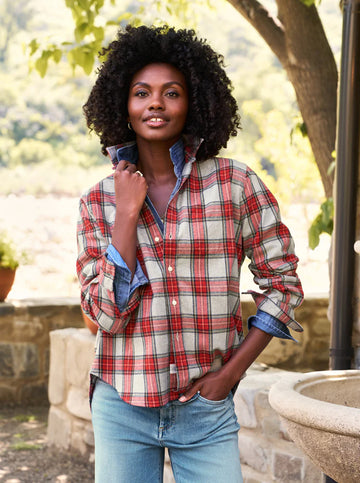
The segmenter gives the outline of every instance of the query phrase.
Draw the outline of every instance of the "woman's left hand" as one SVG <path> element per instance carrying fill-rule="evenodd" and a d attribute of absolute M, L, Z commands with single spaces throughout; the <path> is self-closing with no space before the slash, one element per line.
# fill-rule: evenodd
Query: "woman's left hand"
<path fill-rule="evenodd" d="M 271 335 L 255 327 L 251 327 L 244 341 L 235 351 L 230 359 L 216 372 L 210 372 L 195 381 L 188 387 L 183 395 L 179 399 L 180 402 L 185 402 L 190 399 L 199 391 L 202 396 L 209 400 L 218 401 L 226 398 L 232 388 L 242 377 L 246 371 L 272 339 Z"/>
<path fill-rule="evenodd" d="M 198 392 L 200 392 L 200 395 L 207 399 L 215 401 L 219 401 L 225 399 L 228 395 L 232 387 L 232 383 L 225 378 L 221 370 L 214 372 L 210 372 L 195 381 L 188 387 L 184 393 L 179 399 L 180 402 L 185 402 L 189 400 Z"/>

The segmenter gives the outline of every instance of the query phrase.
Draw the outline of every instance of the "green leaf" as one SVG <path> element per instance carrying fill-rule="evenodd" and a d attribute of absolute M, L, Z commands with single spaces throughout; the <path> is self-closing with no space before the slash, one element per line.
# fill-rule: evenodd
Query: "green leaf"
<path fill-rule="evenodd" d="M 320 234 L 325 233 L 331 235 L 333 229 L 334 207 L 333 198 L 328 198 L 322 203 L 320 207 L 320 211 L 312 223 L 308 231 L 308 239 L 309 245 L 311 249 L 315 249 L 319 245 L 320 239 Z"/>
<path fill-rule="evenodd" d="M 89 27 L 88 23 L 83 21 L 83 22 L 74 29 L 74 33 L 75 39 L 77 43 L 80 43 L 89 32 Z"/>
<path fill-rule="evenodd" d="M 81 8 L 85 11 L 87 11 L 91 8 L 89 4 L 88 0 L 77 0 L 78 3 L 80 7 Z"/>
<path fill-rule="evenodd" d="M 125 12 L 125 13 L 121 15 L 115 20 L 110 20 L 106 22 L 106 25 L 112 25 L 119 26 L 119 24 L 123 21 L 129 21 L 133 16 L 134 15 L 130 12 Z"/>
<path fill-rule="evenodd" d="M 98 51 L 95 48 L 98 44 L 94 42 L 93 43 L 83 46 L 75 48 L 68 52 L 68 57 L 69 63 L 74 67 L 79 66 L 83 68 L 84 72 L 88 75 L 92 72 L 95 60 L 95 53 Z"/>
<path fill-rule="evenodd" d="M 93 33 L 96 40 L 97 41 L 102 42 L 104 38 L 104 29 L 101 27 L 93 27 L 92 32 Z"/>
<path fill-rule="evenodd" d="M 96 13 L 98 13 L 104 5 L 104 0 L 95 0 L 95 9 Z"/>
<path fill-rule="evenodd" d="M 36 60 L 35 65 L 36 70 L 37 70 L 42 78 L 45 76 L 48 66 L 48 60 L 49 58 L 52 54 L 52 52 L 48 50 L 44 50 L 46 51 L 43 51 L 41 57 Z"/>
<path fill-rule="evenodd" d="M 82 66 L 84 71 L 89 76 L 92 71 L 95 59 L 94 55 L 93 54 L 89 52 L 84 54 L 84 61 Z"/>
<path fill-rule="evenodd" d="M 62 53 L 61 49 L 55 48 L 57 49 L 54 49 L 52 56 L 54 61 L 56 62 L 54 63 L 59 63 L 62 57 Z"/>
<path fill-rule="evenodd" d="M 30 43 L 29 44 L 30 52 L 30 56 L 31 56 L 38 50 L 39 46 L 40 45 L 36 39 L 32 39 Z"/>

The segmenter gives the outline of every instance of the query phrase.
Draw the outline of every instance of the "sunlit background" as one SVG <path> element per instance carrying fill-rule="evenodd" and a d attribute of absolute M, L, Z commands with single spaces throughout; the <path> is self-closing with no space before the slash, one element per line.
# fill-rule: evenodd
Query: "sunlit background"
<path fill-rule="evenodd" d="M 100 152 L 98 140 L 88 134 L 82 115 L 82 108 L 94 80 L 94 74 L 87 76 L 78 68 L 74 73 L 65 61 L 50 65 L 45 77 L 41 78 L 35 70 L 29 71 L 31 60 L 26 46 L 35 38 L 40 42 L 57 43 L 71 40 L 74 25 L 64 0 L 3 0 L 0 4 L 0 113 L 0 230 L 6 229 L 20 250 L 26 250 L 28 262 L 19 267 L 10 298 L 80 296 L 75 271 L 76 247 L 75 235 L 79 195 L 101 178 L 111 173 L 110 163 Z M 178 26 L 192 27 L 225 57 L 226 69 L 232 81 L 242 118 L 242 131 L 229 144 L 226 155 L 248 164 L 259 174 L 278 199 L 283 217 L 294 237 L 300 262 L 299 271 L 306 293 L 327 292 L 329 287 L 328 264 L 330 236 L 321 234 L 319 246 L 314 250 L 309 249 L 307 232 L 324 198 L 322 183 L 307 140 L 296 127 L 301 120 L 292 87 L 278 61 L 256 31 L 224 0 L 203 0 L 194 6 L 190 15 L 180 18 L 151 2 L 118 1 L 116 6 L 108 6 L 103 13 L 107 18 L 116 17 L 126 12 L 135 12 L 143 5 L 142 20 L 147 24 L 162 21 Z M 332 49 L 339 64 L 341 36 L 341 13 L 336 2 L 322 1 L 319 10 Z M 244 267 L 242 291 L 252 284 L 252 277 Z M 109 41 L 116 31 L 115 27 L 107 33 Z"/>

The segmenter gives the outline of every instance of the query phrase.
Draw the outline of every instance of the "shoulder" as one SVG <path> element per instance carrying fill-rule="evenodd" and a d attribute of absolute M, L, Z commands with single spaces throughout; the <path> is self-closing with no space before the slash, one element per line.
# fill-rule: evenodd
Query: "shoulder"
<path fill-rule="evenodd" d="M 246 182 L 246 179 L 252 176 L 257 177 L 256 173 L 247 165 L 232 158 L 220 157 L 215 157 L 196 163 L 198 172 L 204 177 L 214 175 L 220 177 L 222 181 L 239 182 Z"/>
<path fill-rule="evenodd" d="M 113 197 L 115 193 L 114 188 L 114 184 L 113 173 L 107 177 L 101 180 L 91 187 L 86 190 L 81 196 L 81 201 L 87 202 L 91 203 L 92 201 L 99 200 L 103 200 L 109 197 Z"/>

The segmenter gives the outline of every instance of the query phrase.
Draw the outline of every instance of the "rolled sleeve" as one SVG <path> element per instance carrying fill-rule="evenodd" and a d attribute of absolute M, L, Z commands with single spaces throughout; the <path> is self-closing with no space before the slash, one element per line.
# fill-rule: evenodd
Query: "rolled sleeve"
<path fill-rule="evenodd" d="M 138 260 L 136 262 L 135 272 L 133 278 L 130 270 L 123 259 L 120 254 L 114 246 L 110 244 L 107 249 L 106 254 L 107 258 L 115 265 L 114 288 L 115 300 L 120 311 L 124 310 L 128 303 L 130 298 L 137 288 L 149 282 L 144 273 Z"/>
<path fill-rule="evenodd" d="M 249 267 L 254 276 L 254 280 L 261 290 L 261 293 L 250 290 L 245 292 L 252 295 L 258 309 L 268 314 L 290 328 L 300 332 L 304 329 L 294 319 L 294 309 L 300 305 L 303 299 L 302 286 L 296 271 L 298 259 L 294 251 L 294 242 L 288 228 L 282 223 L 279 209 L 276 199 L 254 172 L 248 169 L 243 196 L 242 237 L 243 247 L 247 257 L 251 260 Z"/>
<path fill-rule="evenodd" d="M 283 323 L 269 314 L 260 310 L 258 310 L 256 315 L 249 317 L 248 322 L 248 328 L 255 327 L 273 336 L 284 339 L 290 339 L 296 342 L 299 342 L 292 337 L 289 330 L 287 326 Z"/>

